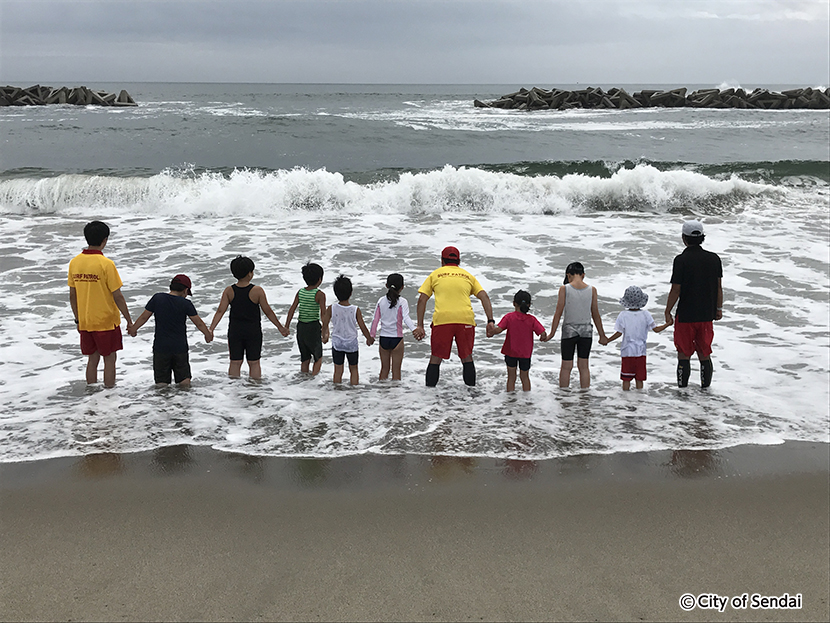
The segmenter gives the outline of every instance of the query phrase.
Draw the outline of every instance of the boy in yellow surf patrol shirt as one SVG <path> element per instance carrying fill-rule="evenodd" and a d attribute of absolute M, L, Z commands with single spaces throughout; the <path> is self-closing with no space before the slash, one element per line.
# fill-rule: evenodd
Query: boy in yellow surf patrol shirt
<path fill-rule="evenodd" d="M 84 232 L 88 247 L 70 261 L 68 272 L 70 303 L 80 337 L 82 355 L 87 355 L 86 380 L 89 384 L 97 382 L 97 369 L 100 359 L 104 358 L 104 387 L 113 387 L 115 383 L 117 351 L 123 349 L 120 325 L 121 318 L 119 311 L 126 319 L 128 332 L 132 327 L 131 317 L 121 290 L 122 282 L 113 261 L 103 256 L 103 250 L 107 243 L 110 229 L 104 222 L 94 221 L 85 225 Z"/>
<path fill-rule="evenodd" d="M 487 317 L 488 332 L 491 323 L 495 324 L 492 314 L 492 306 L 488 295 L 474 276 L 460 267 L 460 256 L 457 248 L 450 246 L 442 250 L 442 266 L 429 275 L 419 290 L 420 295 L 417 306 L 417 325 L 412 334 L 420 341 L 425 336 L 424 319 L 427 301 L 435 294 L 435 305 L 431 328 L 431 357 L 426 372 L 426 386 L 437 386 L 442 360 L 450 358 L 453 339 L 463 364 L 463 380 L 469 386 L 475 386 L 476 374 L 472 355 L 475 327 L 475 319 L 470 297 L 475 296 L 480 300 Z"/>

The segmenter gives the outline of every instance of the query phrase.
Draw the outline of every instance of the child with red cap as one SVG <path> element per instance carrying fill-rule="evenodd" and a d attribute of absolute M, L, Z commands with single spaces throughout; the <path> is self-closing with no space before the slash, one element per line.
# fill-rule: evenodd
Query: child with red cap
<path fill-rule="evenodd" d="M 189 363 L 186 327 L 186 321 L 188 317 L 204 335 L 206 343 L 212 342 L 213 335 L 204 322 L 198 315 L 192 302 L 187 300 L 187 296 L 192 294 L 192 282 L 185 274 L 178 274 L 171 280 L 169 293 L 157 293 L 150 299 L 142 313 L 128 331 L 131 336 L 135 337 L 139 328 L 144 325 L 155 313 L 155 328 L 153 348 L 153 362 L 154 378 L 157 385 L 169 385 L 172 377 L 179 386 L 188 386 L 192 377 Z"/>

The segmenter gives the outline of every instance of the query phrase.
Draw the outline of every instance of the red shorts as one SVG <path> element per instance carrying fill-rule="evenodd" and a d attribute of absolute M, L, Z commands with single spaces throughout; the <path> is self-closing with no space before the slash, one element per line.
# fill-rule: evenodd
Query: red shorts
<path fill-rule="evenodd" d="M 97 352 L 101 355 L 105 357 L 123 348 L 121 330 L 119 326 L 111 330 L 105 331 L 80 331 L 81 352 L 85 355 L 91 355 Z"/>
<path fill-rule="evenodd" d="M 626 381 L 636 380 L 641 381 L 646 381 L 646 356 L 640 356 L 638 357 L 622 357 L 621 375 L 620 376 L 621 380 Z"/>
<path fill-rule="evenodd" d="M 460 324 L 431 325 L 431 355 L 443 359 L 449 359 L 451 354 L 453 338 L 455 339 L 458 355 L 462 360 L 472 355 L 475 332 L 475 326 Z"/>
<path fill-rule="evenodd" d="M 674 342 L 677 350 L 682 354 L 690 358 L 696 351 L 700 359 L 708 359 L 712 351 L 711 347 L 714 335 L 713 324 L 711 321 L 703 322 L 682 322 L 676 321 L 673 328 Z"/>

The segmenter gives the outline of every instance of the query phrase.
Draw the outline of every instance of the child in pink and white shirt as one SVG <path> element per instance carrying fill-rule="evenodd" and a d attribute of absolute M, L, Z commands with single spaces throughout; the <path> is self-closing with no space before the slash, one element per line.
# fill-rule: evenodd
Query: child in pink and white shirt
<path fill-rule="evenodd" d="M 402 361 L 404 352 L 403 331 L 404 324 L 411 331 L 416 328 L 409 315 L 408 301 L 400 296 L 405 282 L 400 274 L 394 273 L 389 275 L 386 281 L 387 293 L 378 301 L 374 314 L 369 334 L 374 338 L 379 331 L 379 353 L 381 361 L 380 380 L 387 379 L 391 368 L 393 380 L 400 380 Z"/>
<path fill-rule="evenodd" d="M 528 292 L 521 290 L 515 294 L 513 302 L 515 311 L 504 316 L 497 325 L 489 330 L 489 335 L 495 335 L 507 330 L 505 342 L 501 351 L 505 356 L 508 375 L 506 389 L 509 393 L 515 390 L 516 376 L 518 367 L 523 391 L 528 391 L 532 388 L 529 377 L 530 361 L 533 349 L 534 335 L 546 336 L 544 328 L 536 318 L 528 313 L 531 303 L 531 296 Z"/>

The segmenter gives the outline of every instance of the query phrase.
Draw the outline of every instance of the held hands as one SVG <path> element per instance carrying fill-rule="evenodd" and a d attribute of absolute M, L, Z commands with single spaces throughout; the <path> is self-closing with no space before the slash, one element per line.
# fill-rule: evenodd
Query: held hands
<path fill-rule="evenodd" d="M 370 336 L 366 339 L 367 346 L 371 346 L 374 344 L 375 340 L 375 338 Z"/>
<path fill-rule="evenodd" d="M 426 334 L 425 330 L 422 326 L 418 325 L 412 332 L 415 339 L 419 341 L 423 339 L 424 338 Z"/>
<path fill-rule="evenodd" d="M 214 339 L 214 335 L 212 331 L 208 330 L 204 335 L 206 343 L 210 343 Z"/>
<path fill-rule="evenodd" d="M 603 335 L 604 336 L 600 336 L 599 340 L 599 344 L 603 346 L 607 345 L 609 342 L 609 338 L 608 340 L 607 336 Z"/>

